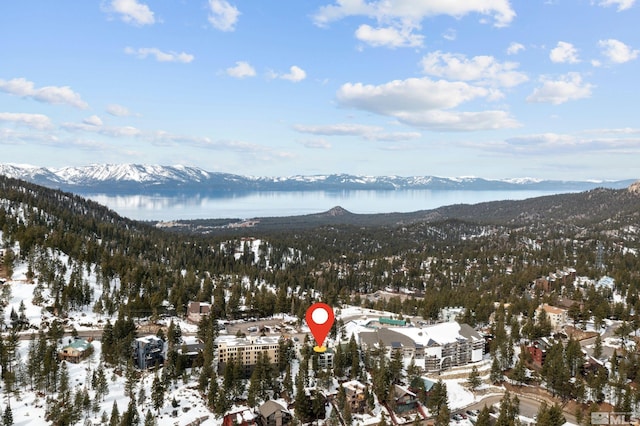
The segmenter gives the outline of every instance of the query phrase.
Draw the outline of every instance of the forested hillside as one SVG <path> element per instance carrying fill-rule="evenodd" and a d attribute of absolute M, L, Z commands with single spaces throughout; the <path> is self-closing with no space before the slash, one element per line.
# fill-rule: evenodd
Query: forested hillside
<path fill-rule="evenodd" d="M 235 294 L 233 307 L 224 307 L 223 315 L 238 315 L 239 298 L 244 298 L 246 310 L 265 315 L 284 310 L 302 310 L 302 299 L 309 297 L 305 290 L 316 289 L 329 302 L 338 303 L 386 288 L 398 290 L 402 288 L 421 293 L 437 290 L 430 298 L 404 298 L 404 307 L 394 305 L 393 299 L 375 303 L 393 305 L 377 307 L 432 316 L 440 306 L 461 305 L 476 311 L 476 322 L 488 319 L 488 309 L 479 308 L 497 299 L 526 303 L 518 296 L 533 279 L 565 266 L 574 267 L 586 275 L 597 275 L 595 259 L 598 240 L 603 244 L 611 274 L 637 279 L 636 273 L 628 264 L 637 260 L 624 247 L 638 246 L 638 229 L 631 225 L 638 222 L 640 197 L 626 190 L 600 190 L 513 202 L 486 203 L 474 206 L 451 206 L 425 215 L 423 221 L 417 218 L 383 226 L 319 225 L 314 228 L 275 232 L 249 228 L 230 231 L 217 236 L 175 234 L 123 218 L 102 206 L 73 195 L 6 178 L 0 178 L 0 223 L 5 247 L 19 241 L 21 259 L 30 260 L 33 274 L 51 273 L 37 259 L 47 258 L 46 248 L 66 253 L 78 269 L 94 268 L 106 290 L 99 300 L 84 299 L 80 303 L 99 304 L 105 311 L 140 317 L 158 314 L 165 299 L 181 314 L 189 300 L 209 301 L 214 292 Z M 51 292 L 55 309 L 68 310 L 73 299 L 64 295 L 77 293 L 62 284 Z M 270 291 L 255 286 L 260 283 L 268 284 Z M 8 255 L 4 263 L 11 268 L 11 259 Z M 56 283 L 53 275 L 46 281 Z M 616 267 L 621 261 L 626 268 Z"/>
<path fill-rule="evenodd" d="M 137 322 L 144 317 L 157 324 L 162 317 L 183 318 L 189 301 L 212 302 L 212 313 L 199 322 L 196 335 L 203 341 L 203 351 L 191 362 L 181 355 L 181 330 L 171 322 L 159 335 L 168 342 L 167 358 L 160 377 L 145 375 L 137 400 L 145 402 L 150 425 L 155 423 L 149 407 L 159 411 L 168 404 L 164 389 L 189 389 L 204 408 L 221 417 L 235 402 L 247 403 L 252 407 L 274 395 L 296 402 L 296 412 L 312 420 L 309 395 L 299 392 L 310 379 L 306 373 L 294 376 L 286 362 L 293 360 L 289 340 L 281 339 L 277 349 L 283 360 L 276 371 L 262 363 L 256 380 L 249 380 L 236 367 L 224 369 L 220 378 L 212 368 L 219 320 L 236 320 L 286 314 L 302 323 L 306 309 L 315 301 L 325 301 L 338 310 L 348 304 L 431 322 L 441 318 L 443 308 L 460 307 L 459 321 L 490 332 L 495 338 L 490 346 L 493 363 L 490 381 L 501 382 L 504 373 L 521 382 L 530 380 L 522 373 L 525 360 L 515 361 L 514 346 L 551 334 L 548 322 L 536 316 L 541 303 L 569 305 L 573 324 L 598 328 L 606 321 L 618 321 L 616 331 L 625 341 L 640 322 L 640 233 L 637 192 L 604 190 L 522 201 L 447 207 L 434 212 L 417 213 L 409 220 L 374 226 L 355 225 L 338 221 L 350 213 L 338 209 L 328 213 L 336 222 L 280 229 L 242 228 L 222 230 L 217 234 L 174 232 L 121 217 L 102 206 L 73 195 L 0 176 L 0 239 L 3 259 L 0 271 L 0 330 L 5 336 L 0 347 L 0 366 L 4 396 L 19 399 L 21 387 L 46 395 L 46 417 L 52 424 L 77 424 L 83 411 L 103 410 L 105 393 L 110 390 L 98 373 L 106 368 L 131 401 L 122 418 L 114 407 L 112 424 L 128 424 L 136 412 L 133 391 L 140 376 L 131 365 L 131 344 L 138 333 Z M 72 404 L 65 364 L 58 362 L 55 356 L 68 319 L 81 317 L 88 311 L 99 315 L 101 336 L 100 367 L 92 371 L 91 392 L 77 388 Z M 340 353 L 334 373 L 370 381 L 377 401 L 386 401 L 391 384 L 404 383 L 402 366 L 392 375 L 385 374 L 393 363 L 384 359 L 383 352 L 357 355 L 361 348 L 349 341 L 349 355 Z M 623 395 L 630 395 L 632 384 L 612 375 L 619 396 L 605 397 L 606 376 L 581 376 L 575 368 L 568 373 L 574 380 L 569 388 L 555 379 L 550 366 L 539 372 L 547 387 L 567 399 L 624 402 Z M 633 384 L 639 381 L 640 359 L 630 355 L 617 366 Z M 19 331 L 32 332 L 25 365 L 18 361 Z M 300 350 L 301 366 L 310 363 L 311 347 L 305 342 Z M 332 332 L 335 337 L 345 324 L 339 319 Z M 21 301 L 10 294 L 20 286 Z M 608 284 L 596 284 L 606 274 Z M 558 345 L 556 357 L 566 356 Z M 407 367 L 406 376 L 419 374 Z M 110 422 L 104 412 L 100 424 Z M 23 271 L 15 279 L 13 268 Z M 33 317 L 34 306 L 42 316 Z"/>

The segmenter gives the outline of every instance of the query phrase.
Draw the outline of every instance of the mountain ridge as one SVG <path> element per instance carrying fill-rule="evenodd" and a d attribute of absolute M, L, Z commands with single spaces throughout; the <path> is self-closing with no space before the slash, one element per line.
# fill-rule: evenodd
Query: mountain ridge
<path fill-rule="evenodd" d="M 26 165 L 0 164 L 0 175 L 24 180 L 51 188 L 81 193 L 124 193 L 147 192 L 165 193 L 182 192 L 284 191 L 345 190 L 406 190 L 419 189 L 442 190 L 549 190 L 580 191 L 603 187 L 614 189 L 623 189 L 634 183 L 635 179 L 612 181 L 573 181 L 526 178 L 488 179 L 474 177 L 402 176 L 395 175 L 379 176 L 340 174 L 297 175 L 282 177 L 270 177 L 248 176 L 218 172 L 212 172 L 196 167 L 179 165 L 169 166 L 134 164 L 96 164 L 74 167 L 51 168 Z"/>

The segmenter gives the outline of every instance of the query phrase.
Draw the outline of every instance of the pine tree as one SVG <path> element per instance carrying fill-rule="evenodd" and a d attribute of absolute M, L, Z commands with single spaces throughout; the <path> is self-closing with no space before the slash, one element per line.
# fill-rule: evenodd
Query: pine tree
<path fill-rule="evenodd" d="M 105 396 L 109 394 L 109 387 L 107 379 L 104 371 L 102 367 L 99 367 L 96 374 L 96 385 L 97 383 L 96 392 L 96 396 L 100 395 L 100 399 L 104 400 Z"/>
<path fill-rule="evenodd" d="M 152 385 L 152 392 L 151 399 L 152 397 L 153 408 L 159 413 L 160 409 L 164 404 L 164 396 L 165 390 L 164 385 L 157 375 L 156 373 Z"/>
<path fill-rule="evenodd" d="M 304 387 L 298 386 L 297 388 L 295 401 L 294 406 L 296 417 L 303 421 L 303 422 L 307 422 L 311 419 L 312 415 L 311 399 L 306 393 Z"/>
<path fill-rule="evenodd" d="M 481 411 L 480 412 L 475 426 L 490 426 L 491 423 L 490 418 L 490 413 L 489 408 L 485 405 Z"/>
<path fill-rule="evenodd" d="M 482 384 L 482 381 L 478 371 L 477 366 L 474 365 L 471 371 L 467 380 L 467 384 L 470 390 L 473 392 Z"/>
<path fill-rule="evenodd" d="M 143 405 L 145 403 L 146 397 L 146 391 L 144 385 L 142 385 L 139 391 L 137 400 L 139 405 Z"/>
<path fill-rule="evenodd" d="M 217 378 L 214 373 L 213 377 L 211 377 L 207 391 L 207 403 L 210 410 L 214 410 L 216 402 L 216 398 L 218 394 L 219 387 L 218 385 Z"/>
<path fill-rule="evenodd" d="M 449 411 L 448 404 L 448 398 L 446 384 L 440 379 L 434 385 L 431 390 L 429 398 L 427 401 L 427 406 L 431 413 L 435 415 L 437 418 L 441 411 Z"/>
<path fill-rule="evenodd" d="M 288 402 L 289 401 L 293 395 L 293 385 L 291 369 L 291 365 L 289 364 L 288 363 L 286 370 L 282 385 L 283 385 L 283 390 L 286 394 L 286 398 Z"/>
<path fill-rule="evenodd" d="M 435 419 L 435 426 L 448 426 L 450 423 L 450 411 L 447 405 L 446 405 L 442 407 L 441 408 L 438 412 Z"/>
<path fill-rule="evenodd" d="M 503 373 L 499 362 L 496 355 L 495 357 L 494 355 L 490 371 L 490 378 L 491 382 L 495 384 L 502 381 L 503 379 Z"/>
<path fill-rule="evenodd" d="M 599 359 L 602 355 L 603 348 L 602 345 L 602 341 L 600 333 L 599 332 L 596 336 L 594 344 L 593 352 L 593 356 L 595 359 Z"/>
<path fill-rule="evenodd" d="M 540 406 L 537 415 L 537 423 L 542 426 L 562 426 L 566 421 L 566 420 L 562 412 L 562 408 L 556 404 L 550 407 L 549 407 L 545 401 Z M 590 420 L 590 417 L 587 418 Z"/>
<path fill-rule="evenodd" d="M 527 378 L 526 374 L 525 363 L 521 355 L 513 369 L 511 373 L 511 378 L 519 384 L 520 386 L 526 382 Z"/>
<path fill-rule="evenodd" d="M 111 414 L 109 421 L 109 426 L 119 426 L 120 422 L 120 417 L 118 407 L 116 401 L 114 401 L 113 404 Z"/>
<path fill-rule="evenodd" d="M 11 426 L 15 423 L 14 422 L 12 411 L 10 406 L 7 406 L 3 414 L 2 415 L 3 426 Z"/>
<path fill-rule="evenodd" d="M 127 410 L 123 414 L 120 423 L 121 426 L 135 426 L 139 424 L 139 415 L 135 403 L 135 399 L 130 399 Z"/>
<path fill-rule="evenodd" d="M 496 426 L 511 426 L 515 425 L 519 414 L 519 400 L 516 394 L 512 398 L 509 392 L 507 391 L 504 396 L 501 402 L 500 407 L 500 413 L 496 422 Z"/>
<path fill-rule="evenodd" d="M 62 406 L 66 406 L 70 401 L 70 393 L 69 376 L 67 367 L 67 363 L 63 361 L 61 363 L 59 379 L 58 392 L 58 398 Z"/>
<path fill-rule="evenodd" d="M 155 426 L 158 424 L 157 423 L 154 416 L 153 415 L 149 409 L 146 414 L 144 422 L 144 426 Z"/>
<path fill-rule="evenodd" d="M 138 383 L 137 373 L 134 367 L 133 360 L 130 358 L 127 363 L 125 373 L 125 378 L 124 395 L 130 398 L 135 398 L 135 389 Z"/>
<path fill-rule="evenodd" d="M 223 390 L 223 391 L 218 393 L 215 402 L 214 412 L 218 415 L 222 415 L 231 408 L 231 398 L 228 391 Z"/>
<path fill-rule="evenodd" d="M 351 408 L 351 404 L 346 404 L 343 411 L 342 410 L 344 420 L 346 425 L 351 425 L 353 420 Z"/>

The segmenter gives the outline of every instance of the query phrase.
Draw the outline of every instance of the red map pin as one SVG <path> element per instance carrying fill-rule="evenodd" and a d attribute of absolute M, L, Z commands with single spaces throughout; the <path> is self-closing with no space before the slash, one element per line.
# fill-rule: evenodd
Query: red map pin
<path fill-rule="evenodd" d="M 319 352 L 325 352 L 327 348 L 323 344 L 335 320 L 333 309 L 328 305 L 324 303 L 315 303 L 307 309 L 305 318 L 308 325 L 315 340 L 318 345 L 314 347 L 314 351 Z"/>

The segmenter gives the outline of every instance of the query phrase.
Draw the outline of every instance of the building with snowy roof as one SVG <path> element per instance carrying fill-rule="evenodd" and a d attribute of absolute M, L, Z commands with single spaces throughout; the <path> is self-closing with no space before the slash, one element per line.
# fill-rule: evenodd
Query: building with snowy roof
<path fill-rule="evenodd" d="M 363 413 L 366 408 L 366 386 L 359 381 L 355 380 L 351 380 L 341 384 L 345 391 L 346 401 L 350 406 L 352 413 Z"/>
<path fill-rule="evenodd" d="M 77 363 L 83 359 L 89 356 L 93 351 L 93 347 L 90 341 L 84 339 L 78 338 L 74 338 L 58 352 L 58 355 L 61 360 L 65 360 L 70 362 Z"/>
<path fill-rule="evenodd" d="M 164 341 L 156 336 L 152 335 L 136 338 L 132 343 L 134 361 L 137 367 L 144 370 L 153 367 L 161 365 L 164 363 L 164 356 L 165 352 L 164 347 Z"/>
<path fill-rule="evenodd" d="M 394 384 L 392 391 L 393 392 L 394 406 L 394 411 L 398 414 L 403 414 L 417 409 L 418 405 L 418 399 L 415 393 L 404 387 Z"/>
<path fill-rule="evenodd" d="M 286 408 L 277 402 L 272 400 L 268 400 L 259 407 L 258 412 L 259 412 L 258 423 L 263 426 L 282 426 L 290 424 L 292 421 L 292 415 Z"/>
<path fill-rule="evenodd" d="M 197 324 L 201 321 L 202 317 L 210 314 L 211 308 L 211 303 L 205 303 L 197 301 L 192 301 L 188 303 L 187 312 L 187 320 L 192 323 Z"/>
<path fill-rule="evenodd" d="M 258 424 L 257 421 L 258 415 L 254 413 L 251 409 L 247 407 L 243 407 L 235 411 L 229 412 L 223 417 L 222 426 L 253 426 Z"/>
<path fill-rule="evenodd" d="M 214 345 L 215 351 L 214 358 L 214 362 L 217 362 L 217 368 L 218 372 L 222 373 L 226 365 L 230 362 L 237 360 L 244 368 L 246 376 L 250 375 L 258 360 L 258 356 L 263 353 L 267 354 L 272 364 L 278 364 L 278 358 L 279 336 L 257 336 L 241 337 L 226 335 L 221 335 L 215 340 Z"/>
<path fill-rule="evenodd" d="M 363 331 L 358 334 L 360 343 L 363 347 L 372 349 L 379 348 L 381 344 L 390 356 L 396 351 L 401 351 L 404 359 L 413 359 L 415 363 L 428 371 L 437 371 L 455 366 L 465 365 L 469 363 L 481 361 L 484 354 L 484 338 L 469 325 L 455 322 L 447 322 L 424 327 L 383 328 L 374 330 Z"/>

